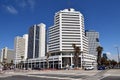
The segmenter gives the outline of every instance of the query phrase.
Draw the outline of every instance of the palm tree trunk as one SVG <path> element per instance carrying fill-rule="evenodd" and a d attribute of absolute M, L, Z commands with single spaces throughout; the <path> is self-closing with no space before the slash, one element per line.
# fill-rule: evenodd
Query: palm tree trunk
<path fill-rule="evenodd" d="M 99 67 L 101 64 L 101 52 L 98 52 L 98 57 L 97 62 Z"/>
<path fill-rule="evenodd" d="M 47 69 L 49 69 L 49 62 L 47 58 Z"/>

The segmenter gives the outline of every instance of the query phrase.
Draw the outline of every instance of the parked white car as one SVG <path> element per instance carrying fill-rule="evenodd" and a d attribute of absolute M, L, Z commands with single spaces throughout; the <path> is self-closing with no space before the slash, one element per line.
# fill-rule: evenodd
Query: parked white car
<path fill-rule="evenodd" d="M 87 66 L 89 67 L 85 67 L 85 70 L 93 70 L 95 68 L 92 66 Z"/>

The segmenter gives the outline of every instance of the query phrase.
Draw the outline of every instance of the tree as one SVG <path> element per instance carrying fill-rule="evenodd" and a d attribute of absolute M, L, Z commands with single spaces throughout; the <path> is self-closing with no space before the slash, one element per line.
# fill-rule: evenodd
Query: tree
<path fill-rule="evenodd" d="M 24 56 L 21 56 L 21 60 L 25 59 L 24 58 Z"/>
<path fill-rule="evenodd" d="M 3 60 L 2 64 L 4 69 L 7 69 L 8 66 L 7 65 L 6 59 L 7 60 L 6 58 L 3 58 Z"/>
<path fill-rule="evenodd" d="M 106 60 L 103 56 L 101 59 L 101 65 L 105 65 Z"/>
<path fill-rule="evenodd" d="M 103 57 L 101 59 L 101 65 L 108 66 L 110 65 L 110 61 Z"/>
<path fill-rule="evenodd" d="M 11 66 L 15 65 L 14 64 L 12 59 L 10 65 Z"/>
<path fill-rule="evenodd" d="M 46 57 L 47 67 L 49 70 L 49 60 L 48 60 L 50 55 L 49 51 L 46 55 Z"/>
<path fill-rule="evenodd" d="M 72 46 L 74 49 L 74 67 L 77 68 L 78 67 L 78 63 L 80 52 L 80 48 L 75 45 L 77 44 L 72 44 Z"/>
<path fill-rule="evenodd" d="M 101 64 L 101 56 L 103 49 L 103 47 L 99 46 L 96 48 L 97 53 L 98 51 L 97 57 L 97 61 L 99 67 Z"/>
<path fill-rule="evenodd" d="M 113 68 L 117 65 L 117 61 L 113 60 L 111 60 L 110 63 L 111 64 Z"/>
<path fill-rule="evenodd" d="M 20 65 L 21 63 L 21 68 L 23 68 L 23 62 L 24 56 L 21 56 L 21 61 Z"/>

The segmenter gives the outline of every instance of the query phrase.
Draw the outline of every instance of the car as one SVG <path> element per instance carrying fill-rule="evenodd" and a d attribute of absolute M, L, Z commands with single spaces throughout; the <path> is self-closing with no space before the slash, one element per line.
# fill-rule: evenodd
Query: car
<path fill-rule="evenodd" d="M 92 66 L 87 66 L 89 67 L 85 67 L 85 70 L 93 70 L 95 68 Z"/>
<path fill-rule="evenodd" d="M 100 66 L 99 65 L 98 70 L 105 70 L 106 69 L 105 66 Z"/>

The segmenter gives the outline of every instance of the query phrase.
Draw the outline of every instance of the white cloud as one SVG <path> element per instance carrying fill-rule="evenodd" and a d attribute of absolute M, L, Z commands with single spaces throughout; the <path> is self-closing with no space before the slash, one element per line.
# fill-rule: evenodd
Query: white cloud
<path fill-rule="evenodd" d="M 35 0 L 16 0 L 16 5 L 17 3 L 19 7 L 24 8 L 28 7 L 32 9 L 34 9 L 35 5 Z"/>
<path fill-rule="evenodd" d="M 108 59 L 113 59 L 111 57 L 111 53 L 109 52 L 105 52 L 107 55 Z"/>
<path fill-rule="evenodd" d="M 111 53 L 110 52 L 106 52 L 107 56 L 111 56 Z"/>
<path fill-rule="evenodd" d="M 7 11 L 13 14 L 17 14 L 19 12 L 12 6 L 5 6 Z"/>
<path fill-rule="evenodd" d="M 10 13 L 15 14 L 17 14 L 19 11 L 27 9 L 34 10 L 34 8 L 36 4 L 36 0 L 14 0 L 15 2 L 15 4 L 10 3 L 12 4 L 8 5 L 6 4 L 2 4 L 2 7 Z M 17 9 L 16 10 L 16 8 L 17 8 Z"/>
<path fill-rule="evenodd" d="M 35 0 L 27 0 L 28 3 L 31 9 L 33 9 L 35 5 Z"/>

